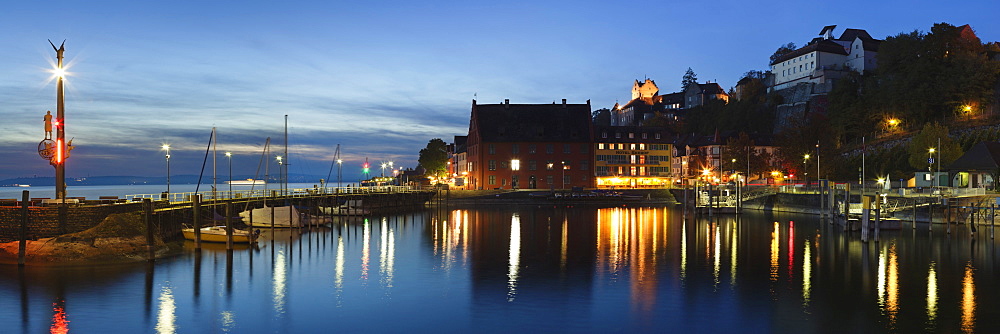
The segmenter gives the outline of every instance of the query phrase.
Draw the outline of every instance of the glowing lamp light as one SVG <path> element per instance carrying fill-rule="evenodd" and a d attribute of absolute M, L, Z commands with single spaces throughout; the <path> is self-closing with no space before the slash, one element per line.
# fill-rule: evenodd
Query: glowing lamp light
<path fill-rule="evenodd" d="M 63 156 L 63 144 L 62 139 L 57 139 L 56 144 L 56 154 L 55 156 L 56 160 L 55 160 L 57 164 L 62 163 L 64 157 Z"/>

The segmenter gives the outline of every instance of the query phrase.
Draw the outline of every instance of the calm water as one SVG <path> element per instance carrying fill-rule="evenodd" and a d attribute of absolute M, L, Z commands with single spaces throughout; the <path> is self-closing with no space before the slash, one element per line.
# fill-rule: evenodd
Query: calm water
<path fill-rule="evenodd" d="M 985 227 L 973 238 L 964 226 L 954 226 L 950 237 L 940 225 L 929 233 L 926 225 L 881 234 L 879 243 L 861 243 L 857 233 L 847 234 L 813 216 L 753 214 L 746 216 L 684 221 L 675 208 L 563 208 L 526 206 L 438 210 L 338 222 L 333 227 L 309 231 L 266 231 L 258 248 L 236 250 L 229 257 L 224 249 L 212 248 L 146 264 L 76 268 L 34 268 L 0 267 L 0 319 L 4 333 L 77 332 L 243 333 L 378 332 L 653 332 L 1000 332 L 996 244 Z"/>
<path fill-rule="evenodd" d="M 128 195 L 159 194 L 165 191 L 167 186 L 158 184 L 138 184 L 134 185 L 75 186 L 67 187 L 67 197 L 84 197 L 95 200 L 102 196 L 118 196 L 123 199 Z M 54 186 L 35 186 L 26 188 L 18 187 L 0 187 L 0 199 L 22 199 L 22 190 L 28 190 L 30 198 L 54 198 Z M 198 184 L 172 184 L 170 188 L 172 193 L 194 192 Z M 317 183 L 289 183 L 288 189 L 311 188 Z M 211 191 L 211 183 L 201 185 L 197 190 L 202 193 Z M 233 185 L 233 191 L 245 191 L 250 190 L 251 186 Z M 223 182 L 216 185 L 219 191 L 228 191 L 231 187 Z M 267 184 L 267 189 L 276 190 L 281 186 L 277 183 Z M 261 185 L 253 187 L 257 190 L 265 188 Z"/>

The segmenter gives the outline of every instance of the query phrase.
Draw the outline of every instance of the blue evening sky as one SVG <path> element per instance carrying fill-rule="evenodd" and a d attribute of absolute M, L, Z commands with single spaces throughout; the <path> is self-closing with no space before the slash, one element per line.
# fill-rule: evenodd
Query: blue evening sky
<path fill-rule="evenodd" d="M 633 79 L 653 78 L 663 93 L 677 91 L 684 71 L 691 66 L 701 81 L 717 81 L 728 90 L 745 71 L 767 69 L 768 58 L 778 46 L 792 41 L 801 47 L 826 25 L 864 29 L 877 38 L 915 30 L 928 31 L 934 23 L 970 24 L 984 41 L 1000 41 L 1000 4 L 996 1 L 646 1 L 573 1 L 492 2 L 464 1 L 9 1 L 0 6 L 0 179 L 25 176 L 53 176 L 53 168 L 36 154 L 37 144 L 43 137 L 42 117 L 47 109 L 55 112 L 55 84 L 49 71 L 56 55 L 46 40 L 67 41 L 67 135 L 77 147 L 67 165 L 67 177 L 114 175 L 162 176 L 165 172 L 162 142 L 172 145 L 171 174 L 197 174 L 212 126 L 219 128 L 218 151 L 233 151 L 235 174 L 254 174 L 266 136 L 271 138 L 275 154 L 283 143 L 283 115 L 289 115 L 290 173 L 326 175 L 337 144 L 342 146 L 345 176 L 356 174 L 366 156 L 373 165 L 392 160 L 396 166 L 415 168 L 418 151 L 433 137 L 448 141 L 467 132 L 471 101 L 475 96 L 480 103 L 550 103 L 564 98 L 575 104 L 591 99 L 594 110 L 629 100 Z"/>

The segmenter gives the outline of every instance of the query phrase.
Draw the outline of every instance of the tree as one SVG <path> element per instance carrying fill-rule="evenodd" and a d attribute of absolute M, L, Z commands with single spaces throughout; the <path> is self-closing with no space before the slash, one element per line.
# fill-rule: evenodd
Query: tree
<path fill-rule="evenodd" d="M 771 171 L 772 156 L 764 150 L 757 150 L 755 142 L 746 132 L 740 132 L 738 136 L 729 138 L 723 147 L 721 157 L 724 164 L 723 169 L 746 173 L 748 166 L 747 160 L 749 157 L 749 174 L 747 178 L 748 182 L 754 175 L 758 176 Z"/>
<path fill-rule="evenodd" d="M 909 162 L 911 166 L 920 170 L 924 170 L 936 166 L 946 166 L 959 158 L 964 153 L 958 143 L 951 139 L 948 134 L 948 127 L 936 123 L 927 123 L 919 133 L 911 139 L 908 150 L 909 154 Z M 930 164 L 929 157 L 935 160 L 933 165 Z M 932 148 L 936 149 L 933 154 L 928 151 Z M 940 146 L 937 145 L 940 138 Z M 937 160 L 940 155 L 940 161 Z"/>
<path fill-rule="evenodd" d="M 447 145 L 441 138 L 435 138 L 430 140 L 425 148 L 420 150 L 419 153 L 418 162 L 421 167 L 425 169 L 427 174 L 438 176 L 447 171 L 447 164 L 448 160 Z"/>
<path fill-rule="evenodd" d="M 693 84 L 697 84 L 697 76 L 693 70 L 689 67 L 682 78 L 682 92 L 687 90 L 689 86 Z"/>
<path fill-rule="evenodd" d="M 770 57 L 770 61 L 769 65 L 774 63 L 777 59 L 786 54 L 796 50 L 797 48 L 795 44 L 791 42 L 786 44 L 779 47 Z"/>

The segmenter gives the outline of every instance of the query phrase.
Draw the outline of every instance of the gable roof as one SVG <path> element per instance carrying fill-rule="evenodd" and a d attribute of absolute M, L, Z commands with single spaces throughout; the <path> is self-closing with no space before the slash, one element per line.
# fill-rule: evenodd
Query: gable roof
<path fill-rule="evenodd" d="M 800 56 L 816 51 L 836 54 L 847 55 L 848 53 L 844 48 L 844 46 L 833 41 L 829 40 L 820 40 L 816 41 L 814 38 L 815 42 L 779 57 L 773 62 L 770 64 L 773 65 Z"/>
<path fill-rule="evenodd" d="M 950 164 L 947 169 L 953 171 L 968 171 L 991 172 L 996 171 L 1000 166 L 1000 142 L 981 142 L 973 146 L 973 147 L 959 158 Z"/>
<path fill-rule="evenodd" d="M 478 130 L 478 134 L 480 142 L 591 142 L 591 104 L 478 104 L 474 103 L 472 109 L 473 126 Z"/>

